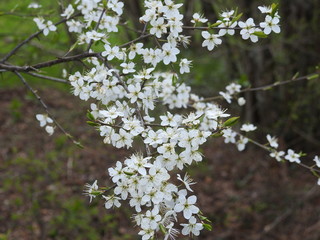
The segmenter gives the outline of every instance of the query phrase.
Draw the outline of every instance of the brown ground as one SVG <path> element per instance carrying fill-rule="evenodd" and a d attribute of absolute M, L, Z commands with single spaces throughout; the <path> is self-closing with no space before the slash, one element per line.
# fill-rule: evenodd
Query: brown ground
<path fill-rule="evenodd" d="M 65 136 L 58 131 L 51 138 L 40 127 L 34 115 L 44 112 L 38 102 L 25 89 L 0 90 L 0 203 L 0 239 L 138 239 L 129 217 L 132 213 L 126 208 L 113 211 L 105 210 L 102 205 L 103 201 L 95 201 L 89 206 L 87 198 L 82 195 L 83 185 L 96 179 L 103 185 L 107 183 L 106 169 L 112 165 L 116 160 L 123 159 L 128 153 L 122 150 L 117 150 L 102 143 L 101 139 L 92 127 L 86 125 L 86 106 L 68 93 L 55 90 L 43 90 L 39 92 L 60 123 L 86 147 L 81 150 L 67 140 Z M 218 240 L 288 240 L 320 240 L 320 187 L 315 186 L 316 179 L 311 173 L 297 166 L 277 163 L 268 157 L 266 153 L 254 147 L 249 147 L 244 153 L 239 153 L 233 145 L 226 145 L 219 139 L 215 139 L 204 146 L 205 162 L 190 168 L 190 173 L 198 184 L 194 186 L 202 212 L 213 221 L 213 232 L 204 231 L 199 239 Z"/>

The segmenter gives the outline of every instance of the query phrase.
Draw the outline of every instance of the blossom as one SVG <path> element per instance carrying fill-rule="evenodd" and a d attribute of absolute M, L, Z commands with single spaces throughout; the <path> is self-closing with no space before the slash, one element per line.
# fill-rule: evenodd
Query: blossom
<path fill-rule="evenodd" d="M 317 167 L 320 168 L 320 160 L 318 156 L 315 156 L 313 160 L 316 164 Z"/>
<path fill-rule="evenodd" d="M 253 131 L 257 129 L 257 127 L 252 124 L 243 124 L 240 129 L 242 131 L 248 132 Z"/>
<path fill-rule="evenodd" d="M 185 73 L 189 73 L 190 71 L 190 65 L 192 61 L 189 60 L 185 58 L 183 60 L 182 58 L 179 64 L 180 68 L 180 72 L 181 74 Z"/>
<path fill-rule="evenodd" d="M 245 148 L 245 147 L 248 142 L 248 138 L 241 136 L 240 137 L 240 138 L 237 142 L 236 144 L 239 151 L 243 151 Z"/>
<path fill-rule="evenodd" d="M 278 146 L 277 138 L 273 137 L 272 137 L 268 134 L 266 137 L 271 147 L 276 148 L 278 148 L 279 144 Z"/>
<path fill-rule="evenodd" d="M 209 20 L 208 19 L 203 17 L 204 16 L 198 13 L 194 13 L 192 17 L 192 18 L 191 22 L 194 23 L 194 24 L 199 22 L 200 23 L 205 23 Z"/>
<path fill-rule="evenodd" d="M 262 12 L 260 13 L 271 14 L 272 12 L 272 7 L 270 6 L 258 6 L 258 9 Z"/>
<path fill-rule="evenodd" d="M 44 35 L 46 36 L 48 35 L 50 31 L 56 31 L 57 27 L 54 25 L 53 25 L 52 21 L 47 21 L 45 24 L 45 20 L 41 18 L 35 18 L 33 19 L 34 21 L 37 25 L 40 30 L 42 30 Z"/>
<path fill-rule="evenodd" d="M 252 42 L 257 42 L 258 40 L 258 38 L 254 33 L 259 30 L 255 26 L 254 20 L 251 18 L 250 18 L 245 21 L 247 22 L 239 21 L 238 23 L 239 27 L 243 29 L 240 32 L 241 35 L 244 40 L 249 39 L 249 37 Z"/>
<path fill-rule="evenodd" d="M 282 160 L 282 156 L 286 155 L 285 154 L 285 152 L 283 151 L 274 151 L 270 153 L 270 155 L 271 157 L 276 159 L 276 160 L 280 162 Z"/>
<path fill-rule="evenodd" d="M 32 2 L 32 4 L 31 2 L 28 6 L 28 8 L 34 8 L 35 9 L 40 8 L 43 6 L 37 3 Z"/>
<path fill-rule="evenodd" d="M 37 113 L 36 118 L 40 123 L 40 126 L 43 127 L 47 124 L 53 123 L 53 120 L 46 114 L 38 114 Z"/>
<path fill-rule="evenodd" d="M 213 50 L 215 46 L 220 45 L 222 42 L 222 40 L 220 39 L 218 34 L 211 34 L 207 31 L 203 31 L 201 34 L 204 39 L 205 39 L 203 43 L 202 42 L 202 47 L 207 47 L 209 51 Z"/>
<path fill-rule="evenodd" d="M 185 219 L 190 219 L 192 215 L 192 214 L 196 214 L 199 212 L 199 208 L 194 205 L 196 203 L 197 199 L 198 198 L 194 195 L 187 198 L 184 196 L 179 195 L 178 203 L 175 205 L 174 210 L 175 212 L 179 212 L 183 211 L 183 215 Z"/>
<path fill-rule="evenodd" d="M 163 62 L 166 66 L 167 65 L 171 62 L 176 62 L 177 60 L 177 59 L 176 55 L 180 53 L 180 50 L 178 48 L 174 47 L 170 44 L 169 43 L 165 43 L 162 47 L 163 53 Z"/>
<path fill-rule="evenodd" d="M 117 207 L 118 209 L 121 205 L 120 201 L 119 203 L 120 198 L 113 195 L 111 196 L 103 196 L 105 195 L 101 196 L 104 198 L 106 202 L 105 203 L 105 207 L 106 209 L 110 209 L 113 206 Z"/>
<path fill-rule="evenodd" d="M 193 215 L 189 220 L 189 223 L 187 224 L 181 224 L 182 227 L 183 225 L 182 233 L 183 235 L 187 235 L 192 234 L 196 236 L 199 236 L 200 232 L 203 228 L 203 224 L 199 223 L 197 223 L 196 219 Z"/>
<path fill-rule="evenodd" d="M 194 185 L 195 183 L 191 177 L 190 179 L 190 176 L 186 173 L 183 179 L 181 178 L 180 174 L 177 174 L 177 179 L 179 180 L 185 185 L 186 189 L 192 192 L 194 191 L 190 188 L 190 185 Z"/>
<path fill-rule="evenodd" d="M 290 162 L 294 162 L 299 163 L 301 162 L 299 158 L 300 158 L 300 155 L 294 152 L 293 150 L 289 149 L 288 149 L 286 157 L 285 155 L 285 159 L 286 159 Z"/>
<path fill-rule="evenodd" d="M 91 200 L 97 196 L 97 194 L 96 193 L 98 189 L 97 181 L 96 179 L 92 185 L 91 185 L 87 183 L 85 186 L 84 194 L 90 197 L 90 203 L 93 201 Z"/>
<path fill-rule="evenodd" d="M 46 132 L 51 136 L 54 132 L 54 127 L 47 125 L 45 128 Z"/>
<path fill-rule="evenodd" d="M 66 18 L 69 19 L 74 12 L 74 9 L 70 3 L 68 6 L 61 15 L 61 16 Z"/>
<path fill-rule="evenodd" d="M 237 100 L 239 106 L 241 106 L 245 105 L 246 101 L 243 97 L 238 98 L 238 102 Z"/>
<path fill-rule="evenodd" d="M 276 17 L 270 17 L 272 16 L 268 15 L 265 17 L 265 21 L 260 23 L 260 27 L 263 28 L 263 32 L 268 35 L 269 34 L 273 31 L 273 32 L 278 33 L 280 33 L 280 28 L 278 24 L 280 20 L 279 19 L 279 18 L 275 16 Z"/>

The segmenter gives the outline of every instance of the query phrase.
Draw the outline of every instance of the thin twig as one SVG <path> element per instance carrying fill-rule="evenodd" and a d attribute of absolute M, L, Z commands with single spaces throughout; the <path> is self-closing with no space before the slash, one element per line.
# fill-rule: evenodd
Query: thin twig
<path fill-rule="evenodd" d="M 48 76 L 44 75 L 31 72 L 26 72 L 26 73 L 35 77 L 41 78 L 57 82 L 68 84 L 70 84 L 70 82 L 66 80 L 59 78 Z"/>
<path fill-rule="evenodd" d="M 246 92 L 261 91 L 265 91 L 270 90 L 275 87 L 298 81 L 305 80 L 315 79 L 319 79 L 319 77 L 315 78 L 309 78 L 315 75 L 314 74 L 311 74 L 297 78 L 293 78 L 289 80 L 282 81 L 259 87 L 252 88 L 248 88 L 244 89 L 237 93 L 236 94 L 244 93 Z M 206 102 L 215 100 L 223 98 L 222 96 L 213 96 L 215 97 L 210 97 L 199 100 L 202 102 Z"/>
<path fill-rule="evenodd" d="M 273 149 L 268 147 L 267 146 L 260 143 L 252 139 L 247 137 L 240 133 L 233 130 L 236 134 L 243 137 L 248 139 L 249 141 L 250 142 L 259 147 L 269 152 L 270 153 L 271 153 L 275 150 L 271 150 Z M 316 172 L 316 173 L 320 173 L 320 170 L 319 169 L 315 169 L 314 166 L 313 164 L 313 166 L 309 166 L 305 164 L 296 162 L 295 163 L 301 166 L 306 169 L 307 169 L 313 173 Z"/>
<path fill-rule="evenodd" d="M 53 121 L 56 126 L 67 136 L 70 141 L 78 146 L 82 147 L 82 145 L 77 141 L 75 141 L 74 137 L 67 132 L 57 121 L 54 116 L 53 116 L 49 110 L 48 106 L 46 104 L 37 93 L 28 83 L 25 79 L 19 72 L 15 71 L 14 72 L 19 78 L 23 83 L 32 93 L 37 99 L 43 107 L 48 115 Z"/>

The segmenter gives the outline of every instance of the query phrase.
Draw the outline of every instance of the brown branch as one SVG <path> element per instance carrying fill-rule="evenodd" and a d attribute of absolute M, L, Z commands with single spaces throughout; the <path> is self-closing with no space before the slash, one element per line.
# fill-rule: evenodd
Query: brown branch
<path fill-rule="evenodd" d="M 66 80 L 59 78 L 48 76 L 44 75 L 31 72 L 26 72 L 26 73 L 35 77 L 41 78 L 57 82 L 68 84 L 70 84 L 70 82 Z"/>

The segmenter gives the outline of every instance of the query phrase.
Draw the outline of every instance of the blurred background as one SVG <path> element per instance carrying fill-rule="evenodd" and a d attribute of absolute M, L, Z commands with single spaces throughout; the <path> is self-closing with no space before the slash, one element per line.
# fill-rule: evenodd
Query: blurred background
<path fill-rule="evenodd" d="M 82 194 L 84 184 L 96 180 L 102 185 L 110 184 L 106 170 L 116 162 L 123 159 L 131 153 L 104 145 L 98 133 L 91 127 L 86 125 L 86 114 L 89 104 L 71 95 L 70 86 L 24 75 L 30 84 L 34 87 L 61 124 L 86 147 L 81 149 L 69 142 L 66 136 L 58 131 L 50 138 L 40 126 L 34 115 L 45 112 L 36 99 L 12 73 L 0 73 L 0 201 L 0 239 L 139 239 L 130 217 L 132 213 L 128 207 L 112 210 L 104 209 L 102 201 L 94 201 L 89 206 L 89 199 Z M 188 170 L 198 184 L 194 186 L 202 212 L 213 221 L 213 232 L 204 232 L 199 239 L 230 240 L 237 239 L 320 240 L 320 191 L 316 184 L 316 177 L 302 167 L 274 161 L 262 150 L 250 145 L 244 152 L 237 152 L 235 145 L 225 145 L 222 139 L 214 139 L 203 146 L 204 161 Z M 244 14 L 243 19 L 253 16 L 256 22 L 264 20 L 256 6 L 279 2 L 282 32 L 260 40 L 255 44 L 242 40 L 240 36 L 224 38 L 224 43 L 211 53 L 201 47 L 202 40 L 198 33 L 188 32 L 193 37 L 192 45 L 182 54 L 193 61 L 193 70 L 185 81 L 192 86 L 195 92 L 205 97 L 217 96 L 230 82 L 237 82 L 246 87 L 257 87 L 318 72 L 320 45 L 320 2 L 316 0 L 282 0 L 276 1 L 186 0 L 176 2 L 184 2 L 185 21 L 188 25 L 194 12 L 201 12 L 213 22 L 221 11 L 237 7 Z M 320 81 L 316 79 L 286 84 L 273 89 L 243 94 L 248 103 L 242 108 L 235 106 L 228 110 L 241 117 L 242 122 L 250 121 L 260 128 L 253 137 L 263 143 L 267 142 L 264 136 L 268 133 L 278 136 L 282 150 L 290 148 L 308 153 L 308 157 L 302 160 L 311 166 L 313 156 L 320 153 L 320 103 Z M 0 1 L 0 58 L 38 29 L 32 19 L 39 15 L 54 21 L 59 19 L 57 14 L 69 1 L 39 1 L 40 9 L 28 9 L 29 0 Z M 67 34 L 64 27 L 60 26 L 57 33 L 51 33 L 46 37 L 41 36 L 22 48 L 9 62 L 20 66 L 40 62 L 64 55 L 75 41 L 75 35 Z M 143 13 L 143 0 L 125 0 L 126 6 L 125 13 L 132 28 L 143 29 L 137 18 Z M 61 78 L 64 67 L 70 73 L 84 68 L 80 61 L 43 69 L 43 74 Z M 124 27 L 124 35 L 112 37 L 111 41 L 135 39 L 136 33 Z M 74 55 L 82 51 L 80 47 L 73 50 Z"/>

